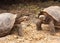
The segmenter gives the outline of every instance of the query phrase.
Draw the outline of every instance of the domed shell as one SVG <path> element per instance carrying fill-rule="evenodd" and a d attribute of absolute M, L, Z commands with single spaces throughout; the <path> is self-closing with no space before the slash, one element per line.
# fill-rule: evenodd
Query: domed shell
<path fill-rule="evenodd" d="M 0 16 L 0 37 L 5 35 L 9 33 L 11 30 L 15 22 L 15 19 L 17 15 L 15 15 L 11 13 L 1 13 Z"/>
<path fill-rule="evenodd" d="M 60 22 L 60 6 L 51 6 L 49 7 L 44 9 L 43 11 L 47 13 L 51 16 L 58 22 Z"/>

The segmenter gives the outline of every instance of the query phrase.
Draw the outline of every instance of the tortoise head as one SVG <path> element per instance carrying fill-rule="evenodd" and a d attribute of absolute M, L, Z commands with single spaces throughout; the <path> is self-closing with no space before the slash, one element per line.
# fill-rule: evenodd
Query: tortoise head
<path fill-rule="evenodd" d="M 40 15 L 39 18 L 42 22 L 43 21 L 46 19 L 46 16 L 44 15 Z"/>
<path fill-rule="evenodd" d="M 39 16 L 39 20 L 40 18 L 41 22 L 45 23 L 49 23 L 52 19 L 52 18 L 48 13 L 44 12 L 42 12 Z"/>
<path fill-rule="evenodd" d="M 45 12 L 43 11 L 42 10 L 38 16 L 38 18 L 42 21 L 44 21 L 45 20 L 47 16 Z"/>

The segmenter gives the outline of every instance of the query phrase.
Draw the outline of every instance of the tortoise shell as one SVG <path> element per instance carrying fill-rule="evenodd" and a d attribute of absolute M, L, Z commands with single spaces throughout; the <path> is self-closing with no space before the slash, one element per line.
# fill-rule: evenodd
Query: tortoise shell
<path fill-rule="evenodd" d="M 0 16 L 0 37 L 5 35 L 9 33 L 11 30 L 15 22 L 16 15 L 15 15 L 11 13 L 1 13 Z"/>
<path fill-rule="evenodd" d="M 58 22 L 60 22 L 60 7 L 58 6 L 51 6 L 49 7 L 42 10 L 42 11 L 47 13 L 48 14 L 52 17 L 54 17 L 52 18 Z"/>

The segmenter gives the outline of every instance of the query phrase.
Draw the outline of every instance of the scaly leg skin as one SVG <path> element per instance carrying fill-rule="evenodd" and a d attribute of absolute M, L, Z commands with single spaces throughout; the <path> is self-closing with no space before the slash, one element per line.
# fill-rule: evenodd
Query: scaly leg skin
<path fill-rule="evenodd" d="M 19 24 L 18 27 L 18 34 L 19 36 L 23 36 L 23 33 L 21 24 Z"/>
<path fill-rule="evenodd" d="M 54 35 L 55 33 L 55 27 L 52 19 L 49 24 L 50 26 L 50 31 L 51 35 Z"/>
<path fill-rule="evenodd" d="M 41 25 L 42 24 L 41 21 L 38 21 L 36 22 L 37 30 L 42 30 Z"/>

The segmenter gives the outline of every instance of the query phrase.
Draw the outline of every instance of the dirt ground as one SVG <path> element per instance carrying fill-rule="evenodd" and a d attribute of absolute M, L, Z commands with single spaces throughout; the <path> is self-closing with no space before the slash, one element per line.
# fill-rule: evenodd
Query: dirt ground
<path fill-rule="evenodd" d="M 30 20 L 26 21 L 24 21 L 21 23 L 23 27 L 22 28 L 23 36 L 19 36 L 17 31 L 15 30 L 18 28 L 13 28 L 14 30 L 11 34 L 4 37 L 1 37 L 0 39 L 0 43 L 60 43 L 60 28 L 59 31 L 57 28 L 56 30 L 56 34 L 54 35 L 50 35 L 49 32 L 44 31 L 40 30 L 38 31 L 36 28 L 36 24 L 32 21 L 36 21 L 35 17 L 36 17 L 38 13 L 39 15 L 40 10 L 44 8 L 49 6 L 53 6 L 57 5 L 60 6 L 60 3 L 59 2 L 55 2 L 49 1 L 51 2 L 47 2 L 41 3 L 42 2 L 34 3 L 27 3 L 21 4 L 23 3 L 18 4 L 6 5 L 4 5 L 0 6 L 0 13 L 8 12 L 16 14 L 18 14 L 17 19 L 26 15 L 29 15 Z"/>

